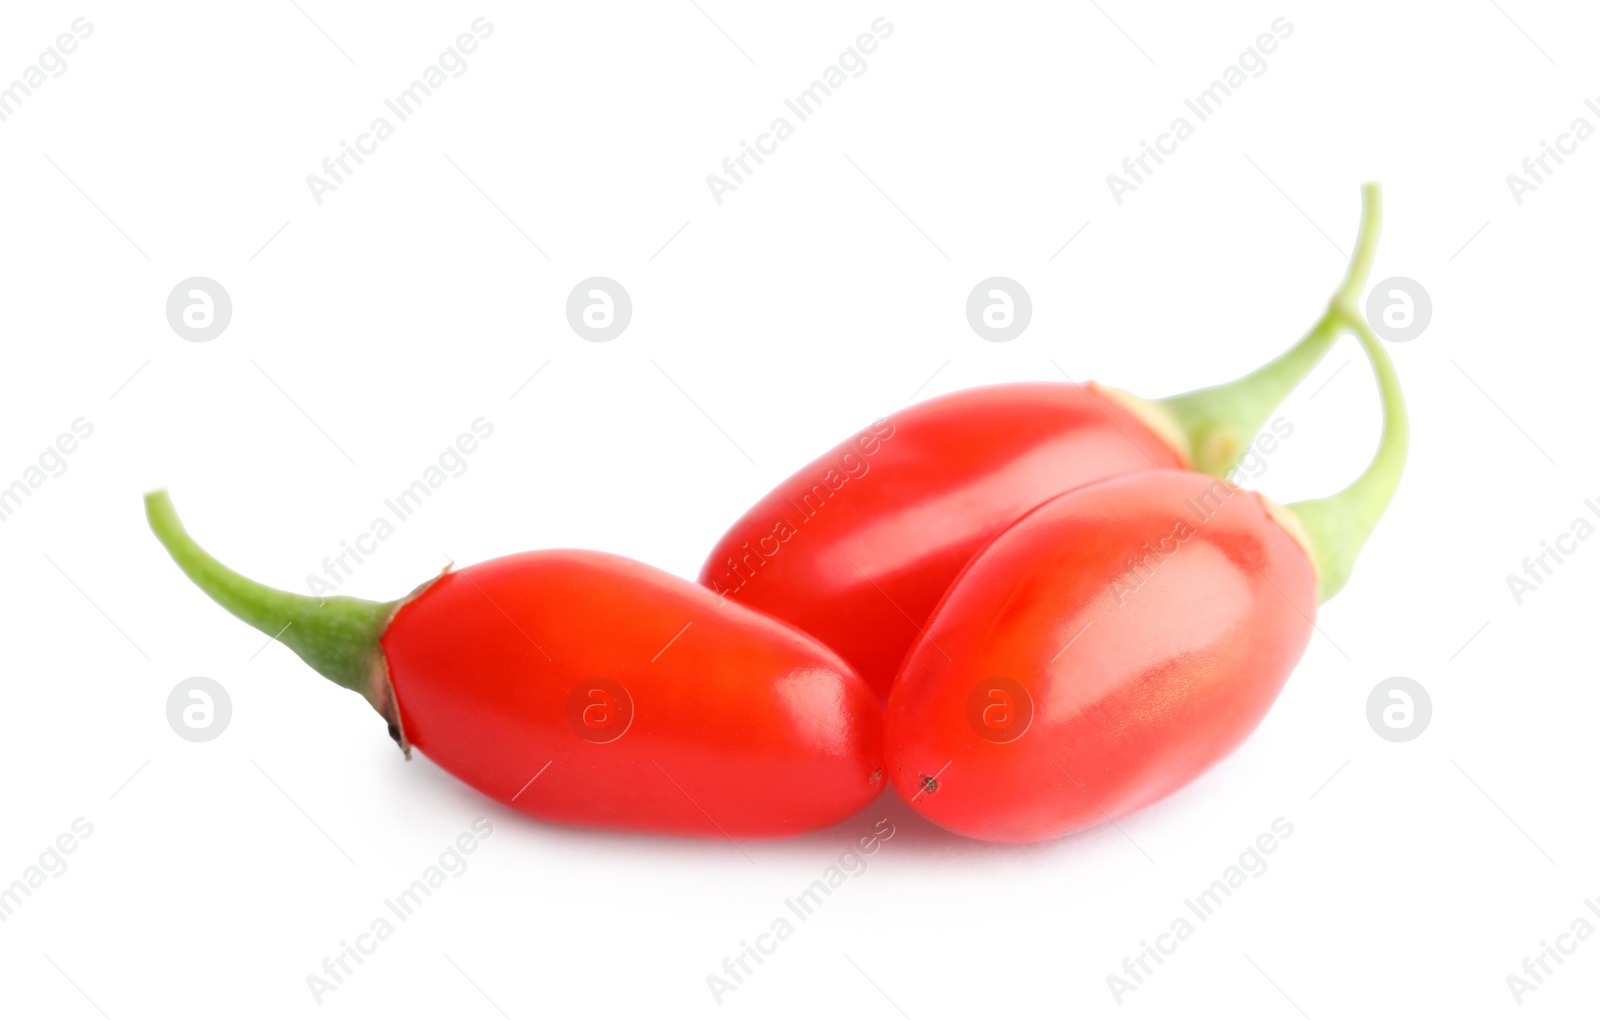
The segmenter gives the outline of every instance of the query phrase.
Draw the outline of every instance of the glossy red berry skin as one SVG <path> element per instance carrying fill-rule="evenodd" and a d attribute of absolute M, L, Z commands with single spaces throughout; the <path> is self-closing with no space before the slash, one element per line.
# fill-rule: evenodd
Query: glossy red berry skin
<path fill-rule="evenodd" d="M 738 601 L 796 625 L 834 649 L 862 675 L 881 699 L 886 699 L 900 663 L 951 582 L 978 549 L 1036 505 L 1080 485 L 1136 470 L 1186 467 L 1186 458 L 1120 401 L 1097 387 L 1057 383 L 1020 383 L 964 390 L 914 405 L 848 439 L 791 476 L 751 508 L 719 541 L 702 568 L 699 582 Z"/>
<path fill-rule="evenodd" d="M 398 610 L 381 640 L 406 739 L 445 769 L 488 796 L 537 818 L 564 823 L 722 837 L 791 835 L 837 823 L 864 807 L 884 789 L 880 708 L 867 686 L 841 659 L 811 637 L 672 575 L 628 559 L 596 552 L 555 550 L 508 556 L 446 574 Z"/>
<path fill-rule="evenodd" d="M 886 711 L 886 751 L 891 780 L 916 811 L 949 830 L 986 841 L 1023 842 L 1062 836 L 1132 812 L 1174 792 L 1232 752 L 1260 724 L 1309 642 L 1317 604 L 1317 583 L 1306 551 L 1258 496 L 1208 476 L 1184 471 L 1148 471 L 1088 485 L 1046 503 L 999 536 L 972 561 L 939 605 L 901 669 Z"/>

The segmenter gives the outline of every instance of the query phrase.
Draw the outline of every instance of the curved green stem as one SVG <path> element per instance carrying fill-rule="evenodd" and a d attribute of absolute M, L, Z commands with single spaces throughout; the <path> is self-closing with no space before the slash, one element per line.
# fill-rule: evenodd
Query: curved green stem
<path fill-rule="evenodd" d="M 200 589 L 235 616 L 292 649 L 312 668 L 335 683 L 362 694 L 388 717 L 384 706 L 391 701 L 383 674 L 379 641 L 398 603 L 382 603 L 341 596 L 322 598 L 282 591 L 259 584 L 227 568 L 203 550 L 186 532 L 165 489 L 145 495 L 145 508 L 151 528 L 178 566 Z"/>
<path fill-rule="evenodd" d="M 1359 317 L 1359 300 L 1375 257 L 1382 219 L 1381 186 L 1374 181 L 1362 185 L 1362 217 L 1355 246 L 1344 278 L 1329 303 L 1333 309 L 1344 309 L 1353 316 Z"/>
<path fill-rule="evenodd" d="M 1334 495 L 1290 504 L 1286 509 L 1298 522 L 1307 540 L 1318 580 L 1319 603 L 1327 601 L 1341 590 L 1349 578 L 1358 555 L 1391 502 L 1402 475 L 1409 448 L 1409 422 L 1401 387 L 1392 361 L 1362 316 L 1349 312 L 1345 323 L 1357 336 L 1373 368 L 1379 384 L 1385 422 L 1377 453 L 1365 471 L 1352 484 Z"/>
<path fill-rule="evenodd" d="M 1248 443 L 1252 441 L 1275 408 L 1298 386 L 1359 314 L 1356 307 L 1376 252 L 1381 222 L 1381 194 L 1378 184 L 1370 183 L 1362 187 L 1363 211 L 1355 247 L 1344 278 L 1330 301 L 1328 310 L 1303 338 L 1282 355 L 1248 375 L 1231 382 L 1166 398 L 1155 403 L 1170 414 L 1189 443 L 1191 468 L 1221 477 L 1233 468 Z"/>

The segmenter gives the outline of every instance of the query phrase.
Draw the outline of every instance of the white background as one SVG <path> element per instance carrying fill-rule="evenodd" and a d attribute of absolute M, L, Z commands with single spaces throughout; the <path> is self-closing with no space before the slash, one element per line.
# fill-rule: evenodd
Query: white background
<path fill-rule="evenodd" d="M 1168 5 L 786 6 L 766 12 L 717 0 L 644 6 L 278 3 L 9 5 L 0 34 L 0 82 L 18 74 L 80 15 L 94 33 L 0 128 L 1 480 L 8 485 L 79 416 L 95 433 L 0 529 L 4 658 L 0 883 L 10 883 L 80 816 L 94 832 L 0 929 L 0 1012 L 22 1016 L 910 1016 L 1570 1016 L 1600 991 L 1600 939 L 1587 942 L 1518 1008 L 1505 980 L 1600 898 L 1595 795 L 1594 541 L 1517 606 L 1505 580 L 1600 497 L 1593 447 L 1596 140 L 1588 141 L 1519 206 L 1505 180 L 1600 96 L 1596 11 L 1545 2 Z M 404 763 L 369 710 L 197 594 L 147 533 L 139 494 L 166 484 L 199 539 L 242 572 L 295 589 L 477 416 L 495 435 L 340 591 L 391 599 L 442 567 L 538 546 L 608 548 L 692 578 L 720 532 L 771 485 L 864 423 L 923 397 L 999 380 L 1092 378 L 1153 397 L 1231 378 L 1275 355 L 1313 321 L 1343 271 L 1364 179 L 1382 181 L 1389 215 L 1373 277 L 1412 276 L 1432 294 L 1435 318 L 1420 339 L 1393 347 L 1415 420 L 1411 467 L 1398 498 L 1269 717 L 1240 751 L 1179 794 L 1114 826 L 1040 846 L 967 843 L 921 821 L 892 795 L 838 828 L 782 843 L 679 840 L 554 828 L 499 808 L 421 758 Z M 1375 389 L 1353 342 L 1344 341 L 1281 412 L 1296 429 L 1253 485 L 1281 501 L 1330 492 L 1359 471 L 1377 438 Z M 480 816 L 495 835 L 321 1007 L 305 981 Z M 704 182 L 881 15 L 895 30 L 853 77 L 720 207 Z M 320 206 L 305 181 L 481 15 L 495 27 L 467 64 Z M 1281 16 L 1294 34 L 1121 206 L 1104 180 Z M 895 837 L 719 1007 L 706 980 L 882 817 Z M 1294 834 L 1140 989 L 1117 1004 L 1106 982 L 1280 816 Z M 1034 321 L 1010 344 L 979 340 L 962 314 L 968 290 L 991 275 L 1013 276 L 1032 293 Z M 586 343 L 566 323 L 566 294 L 590 275 L 613 276 L 633 295 L 634 321 L 613 343 Z M 216 341 L 187 343 L 165 321 L 167 293 L 194 274 L 216 278 L 233 296 L 233 321 Z M 168 692 L 190 676 L 214 677 L 232 695 L 232 725 L 209 744 L 179 740 L 165 719 Z M 1399 674 L 1431 692 L 1434 721 L 1413 743 L 1382 741 L 1365 719 L 1369 691 Z"/>

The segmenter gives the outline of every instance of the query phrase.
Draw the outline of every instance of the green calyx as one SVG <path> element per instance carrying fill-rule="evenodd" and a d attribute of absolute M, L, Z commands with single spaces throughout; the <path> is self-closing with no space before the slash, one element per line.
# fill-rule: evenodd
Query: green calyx
<path fill-rule="evenodd" d="M 400 602 L 382 603 L 342 596 L 322 598 L 283 591 L 259 584 L 227 568 L 199 546 L 186 532 L 165 489 L 145 494 L 145 510 L 152 530 L 180 568 L 202 591 L 235 616 L 290 648 L 315 670 L 341 686 L 362 694 L 390 723 L 391 735 L 406 748 L 379 642 Z"/>
<path fill-rule="evenodd" d="M 1301 340 L 1279 357 L 1239 380 L 1154 401 L 1155 406 L 1165 411 L 1187 442 L 1191 469 L 1221 477 L 1231 471 L 1275 408 L 1299 385 L 1359 316 L 1357 305 L 1375 255 L 1381 219 L 1380 189 L 1373 183 L 1362 188 L 1363 211 L 1355 247 L 1343 281 L 1331 299 L 1327 311 Z"/>

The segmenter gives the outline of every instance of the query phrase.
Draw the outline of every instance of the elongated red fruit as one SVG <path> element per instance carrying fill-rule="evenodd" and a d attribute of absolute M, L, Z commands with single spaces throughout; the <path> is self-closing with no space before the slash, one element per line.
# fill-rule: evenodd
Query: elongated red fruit
<path fill-rule="evenodd" d="M 867 685 L 836 654 L 791 626 L 718 597 L 699 586 L 626 558 L 596 552 L 564 550 L 520 553 L 444 574 L 405 599 L 385 604 L 342 597 L 320 599 L 267 589 L 224 568 L 188 539 L 164 491 L 145 497 L 152 526 L 180 566 L 205 592 L 240 618 L 284 642 L 322 674 L 361 693 L 385 716 L 402 748 L 416 747 L 471 787 L 530 816 L 563 823 L 713 836 L 781 836 L 840 822 L 866 805 L 883 789 L 881 712 Z"/>
<path fill-rule="evenodd" d="M 887 727 L 891 777 L 902 795 L 924 816 L 962 835 L 1002 842 L 1030 841 L 1064 834 L 1128 813 L 1176 790 L 1236 748 L 1265 715 L 1308 643 L 1316 600 L 1316 580 L 1306 551 L 1268 512 L 1258 496 L 1194 471 L 1154 471 L 1107 480 L 1053 499 L 1005 532 L 982 552 L 952 588 L 909 657 L 889 703 Z"/>
<path fill-rule="evenodd" d="M 1282 507 L 1224 481 L 1186 470 L 1141 472 L 1079 488 L 1041 505 L 996 538 L 970 562 L 943 598 L 903 665 L 886 708 L 886 752 L 892 782 L 917 812 L 952 831 L 991 841 L 1019 842 L 1064 835 L 1134 811 L 1182 787 L 1234 750 L 1260 723 L 1308 644 L 1317 604 L 1342 588 L 1360 549 L 1395 493 L 1406 457 L 1409 430 L 1394 367 L 1363 320 L 1344 323 L 1359 336 L 1382 386 L 1385 422 L 1380 451 L 1361 478 L 1336 495 Z"/>
<path fill-rule="evenodd" d="M 937 602 L 969 559 L 988 541 L 1038 504 L 1078 486 L 1142 469 L 1187 468 L 1219 476 L 1231 469 L 1272 412 L 1337 340 L 1368 275 L 1375 241 L 1376 189 L 1365 190 L 1363 226 L 1346 276 L 1321 320 L 1288 352 L 1252 374 L 1231 383 L 1154 402 L 1096 384 L 1021 383 L 961 391 L 920 403 L 881 420 L 796 472 L 743 515 L 715 546 L 701 570 L 699 582 L 732 599 L 793 623 L 825 642 L 855 667 L 881 698 L 887 698 L 896 671 Z"/>
<path fill-rule="evenodd" d="M 781 618 L 822 639 L 867 678 L 880 698 L 886 697 L 895 672 L 940 595 L 981 544 L 1043 500 L 1078 484 L 1153 466 L 1183 467 L 1185 459 L 1118 402 L 1088 387 L 1031 382 L 967 390 L 915 405 L 872 427 L 795 474 L 747 512 L 721 540 L 701 571 L 700 582 L 718 593 Z"/>

